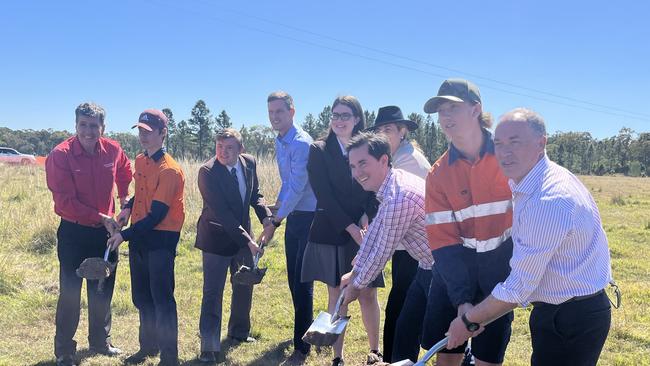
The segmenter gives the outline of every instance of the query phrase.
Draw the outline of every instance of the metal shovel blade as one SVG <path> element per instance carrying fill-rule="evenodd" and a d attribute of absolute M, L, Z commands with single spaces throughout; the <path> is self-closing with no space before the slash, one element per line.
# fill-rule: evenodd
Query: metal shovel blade
<path fill-rule="evenodd" d="M 446 337 L 434 345 L 414 364 L 409 360 L 407 359 L 396 362 L 390 364 L 390 366 L 424 366 L 436 353 L 440 351 L 447 346 L 448 341 L 448 337 Z"/>
<path fill-rule="evenodd" d="M 242 285 L 255 285 L 260 283 L 265 275 L 267 268 L 251 268 L 247 266 L 243 265 L 239 269 L 233 276 L 232 281 L 235 283 Z"/>
<path fill-rule="evenodd" d="M 110 276 L 111 271 L 112 267 L 111 263 L 107 261 L 108 255 L 111 249 L 107 247 L 105 253 L 104 258 L 95 257 L 87 258 L 82 262 L 76 272 L 77 275 L 82 278 L 86 278 L 88 280 L 101 280 L 106 278 Z"/>
<path fill-rule="evenodd" d="M 338 315 L 340 307 L 344 298 L 344 289 L 338 299 L 333 316 L 326 312 L 321 311 L 306 332 L 302 339 L 303 341 L 316 346 L 328 346 L 334 344 L 338 338 L 344 331 L 348 323 L 350 318 L 349 316 L 341 317 Z"/>
<path fill-rule="evenodd" d="M 262 280 L 265 275 L 267 268 L 259 268 L 258 265 L 260 257 L 260 253 L 258 252 L 253 259 L 253 267 L 242 265 L 232 277 L 232 281 L 237 284 L 244 285 L 253 285 L 261 283 Z M 264 246 L 263 241 L 260 246 L 261 250 Z"/>

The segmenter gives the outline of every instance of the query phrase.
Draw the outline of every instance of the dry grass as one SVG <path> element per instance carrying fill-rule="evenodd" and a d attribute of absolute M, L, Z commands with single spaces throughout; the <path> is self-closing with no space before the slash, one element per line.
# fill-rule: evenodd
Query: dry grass
<path fill-rule="evenodd" d="M 0 165 L 0 310 L 0 365 L 53 364 L 54 315 L 58 290 L 58 266 L 55 248 L 55 235 L 58 219 L 53 213 L 51 196 L 45 185 L 42 167 L 9 167 Z M 601 365 L 650 365 L 650 247 L 650 179 L 607 177 L 582 177 L 599 204 L 610 242 L 614 272 L 624 294 L 623 307 L 615 311 L 611 332 L 601 359 Z M 269 268 L 265 281 L 255 289 L 252 319 L 254 336 L 260 340 L 252 345 L 224 344 L 228 365 L 278 365 L 291 350 L 292 308 L 286 280 L 283 246 L 276 238 L 261 263 Z M 199 351 L 198 324 L 202 280 L 200 254 L 193 246 L 196 221 L 201 208 L 201 201 L 195 181 L 199 163 L 183 162 L 187 179 L 186 190 L 187 221 L 182 234 L 176 265 L 176 296 L 179 312 L 179 350 L 182 361 L 192 365 Z M 113 341 L 128 354 L 137 350 L 137 312 L 131 302 L 127 252 L 123 247 L 113 305 Z M 525 365 L 529 363 L 530 337 L 527 324 L 528 309 L 516 310 L 513 336 L 506 358 L 506 365 Z M 350 365 L 361 364 L 368 349 L 358 308 L 354 305 L 346 343 L 346 359 Z M 82 317 L 76 338 L 83 365 L 119 365 L 124 357 L 113 359 L 101 356 L 91 356 L 85 351 L 87 334 L 86 303 L 82 301 Z M 270 202 L 274 200 L 279 184 L 275 165 L 267 159 L 260 162 L 259 171 L 262 189 Z M 332 356 L 329 349 L 320 354 L 313 352 L 309 359 L 309 365 L 327 365 Z M 315 311 L 325 309 L 326 291 L 321 283 L 315 290 Z M 227 288 L 224 304 L 224 317 L 228 317 L 230 292 Z M 618 196 L 624 199 L 625 205 L 616 204 L 611 199 Z M 380 302 L 385 304 L 386 290 L 379 290 Z M 278 232 L 275 237 L 280 239 L 284 233 Z"/>

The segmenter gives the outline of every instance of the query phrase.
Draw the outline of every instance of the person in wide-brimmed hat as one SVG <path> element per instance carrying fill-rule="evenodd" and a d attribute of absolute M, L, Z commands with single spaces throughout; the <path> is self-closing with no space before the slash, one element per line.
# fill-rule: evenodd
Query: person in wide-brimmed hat
<path fill-rule="evenodd" d="M 396 106 L 383 106 L 379 110 L 373 126 L 366 130 L 385 134 L 389 141 L 393 158 L 393 167 L 405 170 L 422 178 L 425 179 L 431 166 L 426 158 L 419 149 L 417 142 L 408 140 L 408 133 L 417 129 L 419 125 L 415 122 L 404 118 L 401 109 Z"/>
<path fill-rule="evenodd" d="M 384 106 L 379 109 L 374 124 L 369 130 L 383 134 L 388 138 L 393 159 L 393 167 L 404 170 L 424 179 L 432 166 L 419 149 L 408 138 L 408 133 L 417 129 L 419 124 L 411 120 L 404 118 L 401 109 L 396 106 Z M 384 359 L 390 361 L 392 357 L 392 352 L 396 326 L 398 318 L 405 300 L 408 289 L 415 276 L 419 264 L 403 248 L 399 247 L 392 257 L 392 285 L 386 306 L 383 337 L 384 351 Z"/>

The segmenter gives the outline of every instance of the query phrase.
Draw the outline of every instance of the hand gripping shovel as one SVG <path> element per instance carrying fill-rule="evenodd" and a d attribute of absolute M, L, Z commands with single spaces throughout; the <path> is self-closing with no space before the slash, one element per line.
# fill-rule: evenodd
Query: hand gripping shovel
<path fill-rule="evenodd" d="M 98 292 L 102 293 L 104 281 L 111 273 L 115 268 L 115 263 L 108 262 L 108 256 L 111 248 L 107 247 L 103 258 L 95 257 L 86 258 L 80 265 L 76 272 L 77 276 L 91 280 L 99 280 L 98 288 Z"/>
<path fill-rule="evenodd" d="M 334 344 L 338 338 L 344 331 L 349 321 L 350 316 L 341 317 L 339 314 L 340 306 L 343 304 L 345 289 L 343 289 L 340 294 L 335 307 L 333 316 L 326 312 L 321 311 L 302 338 L 303 341 L 316 346 L 328 346 Z"/>
<path fill-rule="evenodd" d="M 262 280 L 265 275 L 267 268 L 259 268 L 258 265 L 260 257 L 260 252 L 258 252 L 253 259 L 253 267 L 251 268 L 243 264 L 233 276 L 231 280 L 235 283 L 242 285 L 253 285 L 261 283 Z M 265 242 L 260 242 L 260 250 L 264 247 Z"/>

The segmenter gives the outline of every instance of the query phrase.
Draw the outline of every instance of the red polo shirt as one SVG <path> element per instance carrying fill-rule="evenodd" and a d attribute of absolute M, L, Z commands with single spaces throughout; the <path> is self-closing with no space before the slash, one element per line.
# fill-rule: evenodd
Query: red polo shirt
<path fill-rule="evenodd" d="M 128 187 L 132 179 L 132 171 L 129 159 L 123 151 L 118 142 L 102 137 L 99 141 L 94 155 L 88 154 L 83 148 L 77 137 L 73 136 L 57 145 L 48 156 L 45 164 L 47 184 L 53 196 L 55 213 L 66 220 L 87 226 L 98 226 L 101 222 L 100 212 L 112 216 L 115 211 L 114 196 L 116 184 L 119 198 L 128 196 Z"/>

